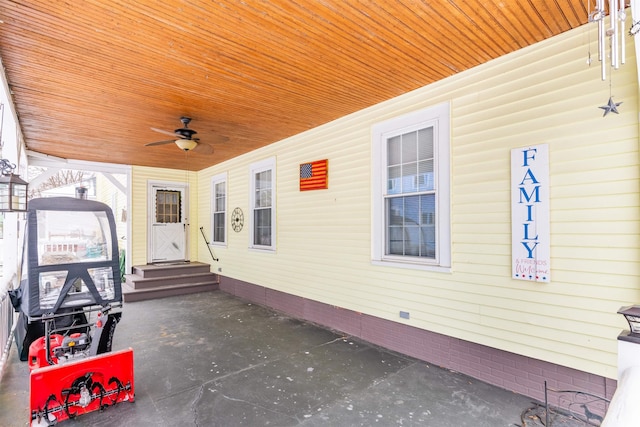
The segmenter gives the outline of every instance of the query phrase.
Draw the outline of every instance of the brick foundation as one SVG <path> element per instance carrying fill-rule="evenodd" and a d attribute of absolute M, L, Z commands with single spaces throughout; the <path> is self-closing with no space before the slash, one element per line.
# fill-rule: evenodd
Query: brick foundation
<path fill-rule="evenodd" d="M 470 342 L 357 312 L 225 277 L 220 275 L 220 290 L 251 302 L 271 308 L 296 318 L 303 319 L 333 330 L 338 331 L 388 349 L 420 360 L 465 374 L 469 376 L 540 401 L 544 401 L 544 381 L 552 389 L 581 391 L 610 399 L 615 391 L 617 381 L 589 373 Z M 551 392 L 548 397 L 551 405 L 563 406 Z"/>

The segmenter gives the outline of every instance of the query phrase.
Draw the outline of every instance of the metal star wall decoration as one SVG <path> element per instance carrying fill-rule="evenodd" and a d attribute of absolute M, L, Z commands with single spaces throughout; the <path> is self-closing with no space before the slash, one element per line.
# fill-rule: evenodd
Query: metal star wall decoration
<path fill-rule="evenodd" d="M 599 108 L 604 110 L 603 118 L 604 117 L 609 113 L 612 112 L 618 114 L 619 114 L 617 107 L 622 104 L 622 102 L 616 103 L 615 104 L 611 96 L 610 97 L 608 103 L 604 106 L 600 106 Z"/>

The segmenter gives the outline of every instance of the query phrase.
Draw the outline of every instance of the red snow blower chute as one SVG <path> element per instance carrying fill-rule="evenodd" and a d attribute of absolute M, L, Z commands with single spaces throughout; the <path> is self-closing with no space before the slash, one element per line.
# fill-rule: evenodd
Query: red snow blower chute
<path fill-rule="evenodd" d="M 20 287 L 10 292 L 13 305 L 19 313 L 15 334 L 20 360 L 28 361 L 30 372 L 30 426 L 51 426 L 61 421 L 95 410 L 100 410 L 124 401 L 134 402 L 133 349 L 111 352 L 114 331 L 122 315 L 121 275 L 115 222 L 111 209 L 103 203 L 67 197 L 32 199 L 28 206 Z"/>

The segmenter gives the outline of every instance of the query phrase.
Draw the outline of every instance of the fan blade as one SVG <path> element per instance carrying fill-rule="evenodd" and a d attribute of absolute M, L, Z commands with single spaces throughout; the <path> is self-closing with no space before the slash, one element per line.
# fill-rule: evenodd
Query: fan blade
<path fill-rule="evenodd" d="M 199 154 L 213 154 L 214 150 L 213 147 L 208 144 L 203 143 L 199 142 L 196 147 L 192 150 L 190 151 L 193 151 Z"/>
<path fill-rule="evenodd" d="M 176 132 L 167 131 L 162 129 L 154 128 L 152 126 L 151 130 L 174 137 L 174 141 L 176 139 L 184 138 L 180 135 L 175 133 Z"/>
<path fill-rule="evenodd" d="M 145 146 L 154 146 L 167 144 L 172 143 L 174 143 L 177 138 L 173 138 L 175 139 L 161 141 L 153 142 L 145 144 Z"/>

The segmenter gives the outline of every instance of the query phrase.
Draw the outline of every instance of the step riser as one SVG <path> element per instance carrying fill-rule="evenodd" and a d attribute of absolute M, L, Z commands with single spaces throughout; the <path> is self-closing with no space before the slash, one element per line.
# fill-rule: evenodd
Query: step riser
<path fill-rule="evenodd" d="M 133 268 L 133 273 L 138 276 L 145 278 L 159 278 L 169 276 L 188 275 L 193 274 L 206 273 L 210 272 L 210 265 L 186 265 L 184 266 L 155 267 L 151 269 L 137 266 Z"/>
<path fill-rule="evenodd" d="M 198 285 L 184 287 L 170 288 L 172 287 L 158 289 L 138 290 L 130 292 L 123 292 L 123 299 L 125 303 L 155 299 L 188 294 L 202 292 L 216 291 L 219 288 L 217 282 L 216 284 Z"/>
<path fill-rule="evenodd" d="M 218 279 L 216 274 L 206 272 L 208 273 L 202 273 L 191 275 L 185 275 L 168 277 L 152 278 L 144 278 L 134 275 L 125 275 L 127 285 L 135 289 L 140 289 L 172 286 L 177 285 L 199 283 L 204 282 L 213 283 L 217 283 Z"/>

